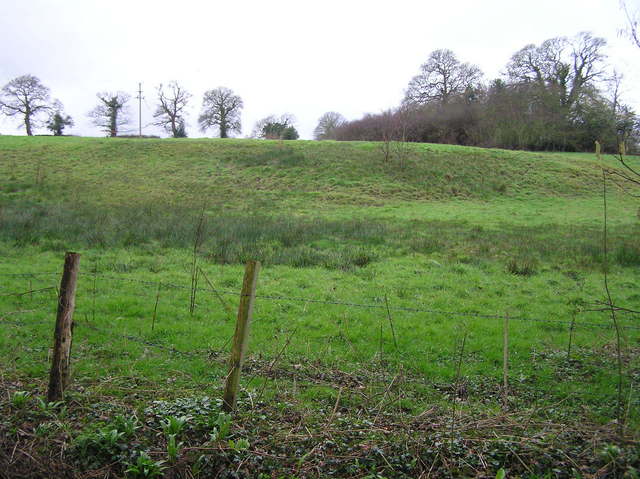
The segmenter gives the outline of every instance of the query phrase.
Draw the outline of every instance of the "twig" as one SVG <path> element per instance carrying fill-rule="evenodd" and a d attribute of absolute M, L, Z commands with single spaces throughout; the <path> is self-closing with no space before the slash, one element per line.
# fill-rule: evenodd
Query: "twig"
<path fill-rule="evenodd" d="M 385 298 L 385 303 L 387 314 L 388 319 L 392 333 L 394 344 L 397 353 L 398 351 L 398 345 L 395 332 L 393 320 L 392 318 L 387 295 L 385 293 L 384 300 Z"/>
<path fill-rule="evenodd" d="M 232 320 L 233 313 L 230 307 L 224 300 L 212 283 L 208 278 L 203 270 L 199 267 L 200 272 L 211 289 L 215 294 L 218 299 L 222 305 L 227 314 L 229 320 Z"/>
<path fill-rule="evenodd" d="M 330 417 L 329 418 L 325 426 L 325 431 L 326 431 L 332 422 L 334 417 L 337 412 L 339 406 L 339 402 L 341 398 L 343 388 L 341 387 L 338 391 L 338 393 L 334 407 Z"/>
<path fill-rule="evenodd" d="M 279 360 L 290 343 L 293 337 L 297 331 L 296 327 L 291 333 L 286 340 L 284 345 L 274 359 L 270 364 L 266 372 L 265 371 L 265 376 L 267 376 L 272 370 L 275 365 Z M 265 379 L 257 397 L 256 402 L 259 402 L 265 389 L 268 377 L 265 377 Z"/>
<path fill-rule="evenodd" d="M 201 242 L 203 228 L 205 217 L 205 205 L 203 205 L 199 219 L 194 236 L 193 253 L 192 261 L 191 282 L 190 309 L 190 314 L 193 315 L 195 307 L 197 288 L 198 273 L 197 266 L 197 252 Z"/>
<path fill-rule="evenodd" d="M 152 325 L 151 330 L 154 331 L 155 324 L 157 315 L 157 311 L 160 293 L 162 283 L 158 281 L 158 286 L 157 291 L 154 308 L 152 320 Z"/>
<path fill-rule="evenodd" d="M 459 353 L 456 370 L 456 376 L 454 384 L 454 393 L 452 397 L 452 412 L 450 434 L 450 447 L 453 447 L 454 434 L 456 417 L 456 401 L 458 394 L 459 383 L 461 368 L 462 361 L 464 353 L 468 331 L 465 326 L 462 342 Z"/>
<path fill-rule="evenodd" d="M 569 338 L 567 352 L 567 361 L 570 361 L 571 352 L 573 336 L 575 322 L 576 316 L 576 311 L 574 310 L 572 317 L 572 319 L 569 331 Z"/>
<path fill-rule="evenodd" d="M 608 252 L 607 229 L 607 222 L 608 218 L 607 203 L 606 172 L 603 166 L 602 171 L 603 197 L 603 247 L 604 263 L 603 267 L 604 273 L 604 285 L 607 296 L 608 306 L 610 307 L 610 311 L 616 334 L 616 345 L 618 377 L 617 394 L 617 407 L 616 414 L 618 425 L 618 430 L 621 437 L 624 427 L 622 413 L 622 365 L 620 332 L 613 301 L 608 282 Z M 596 152 L 599 160 L 601 160 L 600 149 L 600 144 L 596 141 Z"/>

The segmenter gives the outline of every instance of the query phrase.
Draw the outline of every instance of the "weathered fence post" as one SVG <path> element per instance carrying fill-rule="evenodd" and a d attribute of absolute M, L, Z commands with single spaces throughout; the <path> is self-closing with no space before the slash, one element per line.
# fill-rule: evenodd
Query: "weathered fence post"
<path fill-rule="evenodd" d="M 73 317 L 75 306 L 75 296 L 80 254 L 71 252 L 66 252 L 64 268 L 60 286 L 55 329 L 53 354 L 47 398 L 49 402 L 58 401 L 63 399 L 65 389 L 69 381 L 70 369 L 70 356 L 72 341 Z"/>
<path fill-rule="evenodd" d="M 260 269 L 260 262 L 256 261 L 248 261 L 246 266 L 238 312 L 237 322 L 233 342 L 230 360 L 230 370 L 226 380 L 225 389 L 223 399 L 223 411 L 230 412 L 235 409 L 242 365 L 246 348 L 248 342 L 249 330 L 252 315 L 259 269 Z"/>

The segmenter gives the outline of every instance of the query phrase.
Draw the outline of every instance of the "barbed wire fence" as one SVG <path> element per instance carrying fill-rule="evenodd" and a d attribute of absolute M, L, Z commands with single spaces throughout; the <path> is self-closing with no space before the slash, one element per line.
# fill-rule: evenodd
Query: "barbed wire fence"
<path fill-rule="evenodd" d="M 422 313 L 474 319 L 503 320 L 507 317 L 513 321 L 538 322 L 568 326 L 610 329 L 614 326 L 608 322 L 599 323 L 586 321 L 560 320 L 494 313 L 482 313 L 471 311 L 459 311 L 434 309 L 421 306 L 417 307 L 389 306 L 383 304 L 365 303 L 332 299 L 324 299 L 312 297 L 307 297 L 261 294 L 256 294 L 256 299 L 271 301 L 284 301 L 300 303 L 345 306 L 350 308 L 390 310 L 395 312 Z M 166 281 L 161 279 L 156 281 L 142 280 L 135 278 L 119 277 L 113 274 L 98 273 L 97 278 L 139 284 L 151 287 L 148 291 L 149 296 L 156 294 L 156 289 L 160 284 L 162 288 L 191 291 L 193 287 Z M 4 293 L 0 293 L 0 297 L 7 296 L 25 296 L 58 289 L 53 285 L 35 290 L 15 291 Z M 240 292 L 223 289 L 198 286 L 194 290 L 198 292 L 205 292 L 238 297 Z M 23 277 L 27 278 L 48 275 L 59 275 L 59 272 L 4 273 L 0 272 L 0 276 Z M 621 307 L 615 307 L 619 311 L 633 317 L 640 317 L 640 311 L 633 310 Z M 610 309 L 600 308 L 580 308 L 577 312 L 597 312 L 608 313 Z M 640 325 L 626 325 L 621 329 L 630 330 L 640 330 Z M 86 277 L 93 276 L 93 273 L 83 273 L 82 276 Z M 111 287 L 106 289 L 115 292 L 120 291 Z M 106 287 L 102 286 L 100 290 L 104 291 Z"/>
<path fill-rule="evenodd" d="M 199 286 L 195 288 L 175 281 L 167 281 L 164 276 L 155 281 L 127 276 L 123 273 L 103 273 L 95 270 L 79 274 L 85 280 L 82 294 L 84 298 L 79 317 L 74 323 L 81 331 L 85 328 L 100 334 L 102 338 L 121 338 L 161 352 L 190 359 L 222 357 L 233 336 L 227 337 L 219 348 L 210 347 L 186 350 L 159 340 L 157 334 L 147 338 L 141 331 L 139 335 L 119 331 L 112 327 L 101 327 L 95 319 L 96 294 L 116 298 L 123 290 L 113 286 L 120 284 L 135 284 L 139 286 L 135 293 L 151 305 L 155 299 L 154 323 L 160 292 L 168 290 L 214 294 L 225 311 L 225 316 L 229 316 L 229 304 L 225 304 L 222 297 L 241 297 L 241 292 L 220 288 Z M 346 301 L 339 298 L 290 296 L 279 294 L 255 294 L 256 301 L 303 304 L 305 309 L 310 305 L 337 307 L 348 310 L 355 309 L 385 316 L 397 313 L 422 316 L 421 321 L 428 321 L 423 315 L 455 318 L 465 321 L 490 321 L 502 324 L 505 320 L 526 323 L 541 323 L 566 328 L 569 339 L 569 353 L 571 349 L 572 335 L 579 327 L 597 332 L 614 328 L 610 322 L 582 321 L 577 314 L 566 320 L 495 313 L 433 309 L 420 304 L 413 307 L 390 305 L 387 300 L 376 303 L 361 301 Z M 58 285 L 54 284 L 61 272 L 47 271 L 16 272 L 0 272 L 0 277 L 9 278 L 9 287 L 0 287 L 0 300 L 12 300 L 23 306 L 13 311 L 0 312 L 0 327 L 4 324 L 20 327 L 28 325 L 32 319 L 41 321 L 48 320 L 57 306 Z M 282 345 L 276 345 L 273 356 L 269 359 L 267 370 L 255 370 L 247 383 L 251 382 L 261 373 L 269 374 L 275 363 L 280 360 L 292 337 L 298 329 L 299 324 Z M 640 325 L 633 323 L 640 314 L 633 309 L 618 307 L 618 311 L 626 317 L 626 323 L 619 328 L 627 332 L 640 331 Z M 576 310 L 576 314 L 586 312 L 608 314 L 595 303 Z M 373 330 L 372 341 L 377 341 L 377 331 Z M 100 288 L 96 291 L 96 280 L 100 280 Z M 257 323 L 265 318 L 257 318 L 252 322 Z M 23 290 L 17 286 L 28 284 Z"/>

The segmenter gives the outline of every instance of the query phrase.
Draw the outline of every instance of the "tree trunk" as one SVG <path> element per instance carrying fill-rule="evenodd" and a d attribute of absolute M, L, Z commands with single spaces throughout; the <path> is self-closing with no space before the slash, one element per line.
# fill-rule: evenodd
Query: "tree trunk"
<path fill-rule="evenodd" d="M 28 111 L 25 115 L 25 123 L 26 131 L 28 136 L 33 136 L 30 118 L 30 114 Z"/>
<path fill-rule="evenodd" d="M 117 110 L 113 109 L 110 113 L 110 136 L 112 137 L 116 137 L 117 135 Z"/>
<path fill-rule="evenodd" d="M 222 121 L 220 125 L 220 138 L 226 138 L 228 137 L 227 132 L 227 126 L 226 122 Z"/>
<path fill-rule="evenodd" d="M 176 120 L 174 116 L 171 116 L 170 119 L 171 125 L 171 129 L 173 138 L 176 138 L 177 136 L 177 129 Z"/>

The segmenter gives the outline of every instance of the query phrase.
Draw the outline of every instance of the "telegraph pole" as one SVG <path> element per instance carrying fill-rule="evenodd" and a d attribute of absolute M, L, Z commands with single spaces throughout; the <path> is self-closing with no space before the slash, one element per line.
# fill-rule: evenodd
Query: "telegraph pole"
<path fill-rule="evenodd" d="M 142 131 L 141 114 L 141 110 L 142 98 L 143 100 L 142 94 L 141 83 L 139 83 L 139 85 L 138 96 L 136 97 L 139 101 L 139 137 L 142 138 Z"/>

